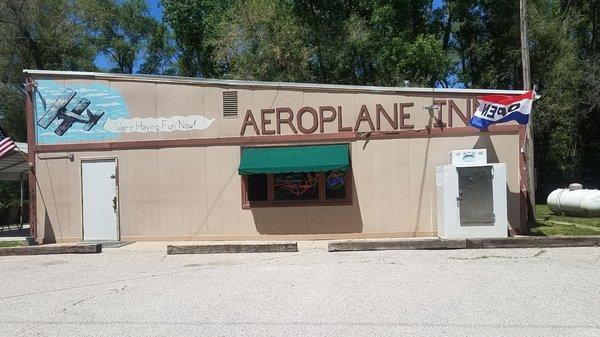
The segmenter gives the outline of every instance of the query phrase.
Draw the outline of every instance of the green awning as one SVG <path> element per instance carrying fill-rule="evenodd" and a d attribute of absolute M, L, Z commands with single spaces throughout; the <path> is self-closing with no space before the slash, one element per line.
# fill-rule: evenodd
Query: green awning
<path fill-rule="evenodd" d="M 331 145 L 297 146 L 265 147 L 250 147 L 241 149 L 241 163 L 238 171 L 240 175 L 272 173 L 297 172 L 312 172 L 338 170 L 345 171 L 349 169 L 349 153 L 348 144 L 335 144 Z"/>

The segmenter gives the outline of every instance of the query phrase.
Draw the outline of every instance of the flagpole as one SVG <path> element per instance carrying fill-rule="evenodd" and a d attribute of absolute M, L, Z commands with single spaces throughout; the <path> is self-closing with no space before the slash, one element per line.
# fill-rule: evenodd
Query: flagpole
<path fill-rule="evenodd" d="M 527 12 L 527 0 L 520 0 L 520 27 L 521 49 L 522 64 L 523 78 L 523 90 L 531 90 L 530 77 L 530 62 L 528 44 Z"/>
<path fill-rule="evenodd" d="M 526 126 L 525 133 L 524 153 L 523 154 L 525 158 L 526 186 L 527 217 L 529 226 L 535 224 L 535 179 L 533 134 L 531 125 L 533 118 L 532 112 L 529 117 L 529 121 Z M 527 0 L 519 0 L 520 8 L 520 30 L 523 85 L 523 90 L 531 90 L 530 63 L 528 44 L 527 9 Z M 524 232 L 528 233 L 527 227 Z M 523 226 L 526 224 L 520 224 Z"/>

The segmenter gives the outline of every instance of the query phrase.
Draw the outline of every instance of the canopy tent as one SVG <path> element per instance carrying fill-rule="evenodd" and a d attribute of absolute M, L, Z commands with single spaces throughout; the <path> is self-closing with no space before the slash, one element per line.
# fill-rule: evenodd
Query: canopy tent
<path fill-rule="evenodd" d="M 20 181 L 22 178 L 22 173 L 27 171 L 29 167 L 27 160 L 20 152 L 16 149 L 11 153 L 6 155 L 0 158 L 0 181 Z M 16 144 L 18 148 L 27 156 L 27 143 L 16 143 Z"/>
<path fill-rule="evenodd" d="M 21 210 L 19 218 L 21 229 L 23 225 L 23 213 L 27 211 L 24 208 L 24 183 L 28 176 L 27 172 L 29 168 L 28 162 L 26 158 L 28 151 L 27 144 L 16 142 L 17 148 L 10 153 L 5 155 L 0 158 L 0 181 L 20 181 L 20 210 Z"/>
<path fill-rule="evenodd" d="M 254 147 L 242 148 L 241 162 L 238 170 L 240 175 L 255 174 L 263 174 L 293 172 L 313 172 L 339 170 L 340 171 L 347 171 L 350 165 L 349 160 L 349 151 L 348 144 L 334 144 L 332 145 L 292 146 L 270 147 Z"/>

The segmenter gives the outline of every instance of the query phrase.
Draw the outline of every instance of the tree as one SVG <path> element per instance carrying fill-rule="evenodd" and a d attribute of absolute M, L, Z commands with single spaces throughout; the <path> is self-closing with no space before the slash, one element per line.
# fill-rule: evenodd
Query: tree
<path fill-rule="evenodd" d="M 309 65 L 309 60 L 311 56 L 311 50 L 303 44 L 296 20 L 290 7 L 284 2 L 273 0 L 243 0 L 230 7 L 223 17 L 218 27 L 218 37 L 211 41 L 215 51 L 215 55 L 220 65 L 225 71 L 225 77 L 238 79 L 280 81 L 311 81 L 311 75 Z"/>
<path fill-rule="evenodd" d="M 314 1 L 309 0 L 292 0 L 293 12 L 300 30 L 302 42 L 311 50 L 310 65 L 314 80 L 321 83 L 352 84 L 365 84 L 373 82 L 373 72 L 371 31 L 368 22 L 372 8 L 370 3 L 363 4 L 359 1 L 347 0 Z"/>
<path fill-rule="evenodd" d="M 532 46 L 531 50 L 532 82 L 538 86 L 538 91 L 543 95 L 541 100 L 536 102 L 533 113 L 536 165 L 540 168 L 538 178 L 538 194 L 543 200 L 553 188 L 565 186 L 568 180 L 575 177 L 577 169 L 576 165 L 575 150 L 577 146 L 577 110 L 580 100 L 580 84 L 582 77 L 580 57 L 573 51 L 577 49 L 577 43 L 572 37 L 572 16 L 567 13 L 562 13 L 559 7 L 537 2 L 532 4 L 530 12 L 530 20 Z"/>
<path fill-rule="evenodd" d="M 378 52 L 374 55 L 376 74 L 376 84 L 396 86 L 403 85 L 406 79 L 413 85 L 422 86 L 434 86 L 438 83 L 444 81 L 452 69 L 454 63 L 452 55 L 443 48 L 442 35 L 435 29 L 439 26 L 432 20 L 431 1 L 422 0 L 386 1 L 376 2 L 372 20 L 371 20 Z"/>
<path fill-rule="evenodd" d="M 450 47 L 458 55 L 459 61 L 454 72 L 466 87 L 508 89 L 522 89 L 519 30 L 519 1 L 471 0 L 458 0 L 456 1 L 445 1 L 444 5 L 448 10 L 448 14 L 451 19 L 451 33 L 446 40 Z"/>
<path fill-rule="evenodd" d="M 301 27 L 303 40 L 313 51 L 311 63 L 316 80 L 320 82 L 331 83 L 393 86 L 402 85 L 407 80 L 414 85 L 433 85 L 446 78 L 453 65 L 452 56 L 447 54 L 443 49 L 436 26 L 431 18 L 431 1 L 424 0 L 402 1 L 367 1 L 345 0 L 321 1 L 297 0 L 292 2 Z"/>
<path fill-rule="evenodd" d="M 66 0 L 33 0 L 29 1 L 7 0 L 1 0 L 0 6 L 0 123 L 10 135 L 19 141 L 26 141 L 26 132 L 24 112 L 24 92 L 22 84 L 23 77 L 22 70 L 27 69 L 70 70 L 96 70 L 93 61 L 93 50 L 87 42 L 81 26 L 71 18 L 75 8 L 73 2 Z"/>
<path fill-rule="evenodd" d="M 213 42 L 217 35 L 216 31 L 223 14 L 227 11 L 233 2 L 232 0 L 161 0 L 164 7 L 164 19 L 171 27 L 177 47 L 177 57 L 176 66 L 178 75 L 196 77 L 219 77 L 223 75 L 223 71 L 219 63 L 216 59 Z"/>
<path fill-rule="evenodd" d="M 171 56 L 173 52 L 168 29 L 159 21 L 152 17 L 144 0 L 128 0 L 124 1 L 110 0 L 79 0 L 78 5 L 78 14 L 86 29 L 87 37 L 96 50 L 108 59 L 112 67 L 107 71 L 122 73 L 132 73 L 136 72 L 161 74 L 171 72 Z"/>

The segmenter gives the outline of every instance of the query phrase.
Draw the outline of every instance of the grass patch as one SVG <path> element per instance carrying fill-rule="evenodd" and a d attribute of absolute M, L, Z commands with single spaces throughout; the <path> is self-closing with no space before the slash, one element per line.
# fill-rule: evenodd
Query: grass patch
<path fill-rule="evenodd" d="M 550 236 L 556 235 L 575 236 L 600 235 L 600 218 L 587 218 L 571 217 L 563 215 L 557 215 L 551 212 L 546 205 L 536 205 L 536 226 L 530 229 L 531 235 Z"/>
<path fill-rule="evenodd" d="M 19 241 L 0 241 L 0 248 L 12 247 L 16 247 L 24 245 L 24 243 Z"/>

